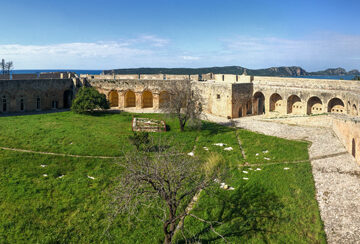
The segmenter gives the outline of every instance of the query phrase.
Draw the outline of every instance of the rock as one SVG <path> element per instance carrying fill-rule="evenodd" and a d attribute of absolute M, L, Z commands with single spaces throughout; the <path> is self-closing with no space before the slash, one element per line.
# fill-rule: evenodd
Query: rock
<path fill-rule="evenodd" d="M 88 176 L 88 178 L 94 180 L 95 178 L 91 176 Z"/>
<path fill-rule="evenodd" d="M 230 186 L 228 190 L 235 190 L 235 188 L 231 187 Z"/>
<path fill-rule="evenodd" d="M 47 174 L 43 174 L 44 177 L 48 177 L 48 175 Z"/>
<path fill-rule="evenodd" d="M 284 170 L 289 170 L 291 168 L 285 167 Z"/>
<path fill-rule="evenodd" d="M 248 174 L 248 171 L 242 171 L 243 173 Z"/>
<path fill-rule="evenodd" d="M 226 147 L 228 148 L 224 148 L 224 150 L 228 151 L 232 151 L 234 149 L 231 147 Z"/>
<path fill-rule="evenodd" d="M 194 152 L 190 152 L 186 155 L 188 155 L 193 157 L 194 156 Z"/>
<path fill-rule="evenodd" d="M 216 143 L 212 145 L 221 146 L 221 147 L 227 144 L 224 143 Z"/>
<path fill-rule="evenodd" d="M 48 165 L 39 165 L 43 168 L 47 166 Z"/>
<path fill-rule="evenodd" d="M 249 178 L 244 177 L 243 180 L 249 180 Z"/>

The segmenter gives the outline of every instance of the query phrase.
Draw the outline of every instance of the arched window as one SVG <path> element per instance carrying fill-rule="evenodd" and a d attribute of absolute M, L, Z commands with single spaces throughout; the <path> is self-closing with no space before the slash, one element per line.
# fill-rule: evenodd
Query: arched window
<path fill-rule="evenodd" d="M 136 105 L 136 97 L 134 92 L 129 90 L 129 91 L 126 92 L 125 97 L 125 107 L 135 107 Z"/>
<path fill-rule="evenodd" d="M 20 111 L 24 111 L 24 100 L 22 97 L 20 100 Z"/>
<path fill-rule="evenodd" d="M 3 112 L 7 112 L 7 100 L 5 96 L 3 96 L 2 99 L 2 110 Z"/>
<path fill-rule="evenodd" d="M 110 107 L 117 107 L 119 106 L 118 97 L 118 92 L 114 90 L 112 90 L 111 92 L 110 90 L 109 97 Z"/>
<path fill-rule="evenodd" d="M 263 93 L 261 92 L 256 92 L 253 97 L 253 114 L 260 115 L 265 113 L 265 97 Z"/>
<path fill-rule="evenodd" d="M 41 102 L 40 97 L 37 97 L 36 102 L 36 109 L 39 110 L 40 110 L 40 100 Z"/>
<path fill-rule="evenodd" d="M 270 111 L 274 111 L 279 112 L 281 110 L 282 102 L 282 98 L 279 94 L 275 93 L 271 95 L 270 100 Z"/>
<path fill-rule="evenodd" d="M 151 92 L 149 91 L 144 91 L 142 95 L 142 107 L 145 108 L 149 108 L 153 107 L 153 96 Z"/>

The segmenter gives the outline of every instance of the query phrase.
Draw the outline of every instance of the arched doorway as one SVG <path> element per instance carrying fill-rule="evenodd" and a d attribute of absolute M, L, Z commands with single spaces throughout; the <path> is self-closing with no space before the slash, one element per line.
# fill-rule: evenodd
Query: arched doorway
<path fill-rule="evenodd" d="M 135 107 L 136 105 L 136 100 L 135 93 L 132 91 L 130 90 L 126 92 L 125 95 L 125 107 Z"/>
<path fill-rule="evenodd" d="M 73 92 L 70 90 L 66 90 L 63 95 L 63 107 L 66 108 L 70 108 L 72 103 L 73 96 Z M 40 109 L 40 98 L 37 98 L 37 109 Z"/>
<path fill-rule="evenodd" d="M 352 110 L 351 113 L 353 116 L 357 116 L 358 114 L 357 107 L 354 103 L 352 106 Z"/>
<path fill-rule="evenodd" d="M 309 115 L 314 114 L 318 114 L 323 113 L 323 104 L 320 98 L 314 96 L 309 99 L 307 103 L 307 114 Z"/>
<path fill-rule="evenodd" d="M 258 115 L 264 114 L 265 112 L 265 97 L 263 93 L 261 92 L 256 92 L 253 97 L 253 114 Z"/>
<path fill-rule="evenodd" d="M 290 114 L 301 114 L 302 112 L 302 108 L 301 99 L 296 95 L 292 95 L 288 98 L 287 103 L 287 113 Z"/>
<path fill-rule="evenodd" d="M 270 100 L 270 109 L 271 113 L 273 111 L 280 112 L 281 110 L 282 102 L 282 98 L 279 94 L 275 93 L 271 95 Z"/>
<path fill-rule="evenodd" d="M 328 112 L 332 113 L 336 113 L 343 114 L 346 112 L 345 109 L 344 104 L 342 100 L 338 98 L 334 98 L 330 100 L 328 104 Z"/>
<path fill-rule="evenodd" d="M 168 92 L 164 91 L 162 91 L 161 93 L 160 91 L 159 98 L 159 106 L 160 108 L 164 108 L 164 107 L 168 106 L 168 105 L 170 101 L 170 94 Z"/>
<path fill-rule="evenodd" d="M 153 96 L 151 92 L 149 91 L 144 91 L 142 95 L 142 108 L 152 108 L 153 106 Z"/>
<path fill-rule="evenodd" d="M 117 107 L 120 105 L 118 105 L 119 103 L 118 92 L 114 90 L 113 90 L 111 91 L 110 91 L 109 95 L 109 99 L 110 107 Z"/>
<path fill-rule="evenodd" d="M 356 157 L 356 145 L 354 137 L 352 140 L 352 155 L 355 159 Z"/>

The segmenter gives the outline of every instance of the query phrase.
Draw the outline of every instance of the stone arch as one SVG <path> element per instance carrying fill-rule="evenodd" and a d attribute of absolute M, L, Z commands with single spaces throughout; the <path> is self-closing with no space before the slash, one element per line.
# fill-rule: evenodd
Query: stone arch
<path fill-rule="evenodd" d="M 265 97 L 263 93 L 261 92 L 256 92 L 253 97 L 253 114 L 260 115 L 265 113 Z"/>
<path fill-rule="evenodd" d="M 355 159 L 356 157 L 356 145 L 354 137 L 352 140 L 352 155 Z"/>
<path fill-rule="evenodd" d="M 337 98 L 332 98 L 328 103 L 328 112 L 333 113 L 337 113 L 341 114 L 346 113 L 344 103 L 341 99 Z"/>
<path fill-rule="evenodd" d="M 142 94 L 142 108 L 152 108 L 153 106 L 153 96 L 152 92 L 148 91 L 150 90 L 145 90 Z"/>
<path fill-rule="evenodd" d="M 288 97 L 287 102 L 287 113 L 290 114 L 298 114 L 302 113 L 302 105 L 300 97 L 296 95 L 292 95 Z"/>
<path fill-rule="evenodd" d="M 109 98 L 110 107 L 118 107 L 119 105 L 119 99 L 118 92 L 115 90 L 111 90 L 113 91 L 110 91 L 108 96 Z"/>
<path fill-rule="evenodd" d="M 314 96 L 310 98 L 307 103 L 307 114 L 309 115 L 314 114 L 318 114 L 323 113 L 323 104 L 320 98 L 315 96 Z"/>
<path fill-rule="evenodd" d="M 270 111 L 274 111 L 279 112 L 281 111 L 282 101 L 282 97 L 277 93 L 275 93 L 270 96 Z"/>
<path fill-rule="evenodd" d="M 167 106 L 170 101 L 170 94 L 166 91 L 162 91 L 161 93 L 160 91 L 159 98 L 159 107 L 162 108 Z"/>
<path fill-rule="evenodd" d="M 128 90 L 125 94 L 125 107 L 135 107 L 136 105 L 136 97 L 134 92 L 130 90 Z"/>
<path fill-rule="evenodd" d="M 66 108 L 70 108 L 72 103 L 73 95 L 73 94 L 72 90 L 66 90 L 65 92 L 64 90 L 63 99 L 63 107 Z M 38 107 L 36 108 L 39 109 Z M 38 101 L 36 102 L 38 103 Z M 38 104 L 36 105 L 38 106 Z"/>
<path fill-rule="evenodd" d="M 358 114 L 357 108 L 356 104 L 353 104 L 351 108 L 351 115 L 357 116 Z"/>

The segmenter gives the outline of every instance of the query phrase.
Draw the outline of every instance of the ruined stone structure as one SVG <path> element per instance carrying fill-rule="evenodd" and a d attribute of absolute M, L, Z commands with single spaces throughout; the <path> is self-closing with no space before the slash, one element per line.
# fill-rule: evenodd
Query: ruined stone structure
<path fill-rule="evenodd" d="M 202 103 L 205 113 L 211 114 L 227 118 L 235 118 L 253 115 L 263 115 L 268 117 L 303 116 L 329 113 L 337 115 L 329 117 L 333 120 L 333 129 L 352 155 L 360 162 L 360 138 L 360 128 L 358 119 L 360 102 L 360 83 L 356 81 L 269 77 L 222 74 L 184 75 L 168 75 L 164 74 L 150 75 L 81 75 L 80 78 L 71 73 L 46 73 L 35 75 L 14 75 L 10 81 L 8 77 L 0 77 L 0 113 L 55 109 L 70 107 L 72 99 L 78 86 L 91 86 L 105 94 L 113 108 L 124 109 L 128 108 L 141 109 L 147 108 L 159 109 L 171 99 L 171 87 L 175 84 L 190 83 L 193 90 L 198 91 L 202 98 Z"/>
<path fill-rule="evenodd" d="M 0 114 L 4 114 L 14 112 L 19 112 L 38 111 L 65 108 L 70 108 L 72 99 L 74 95 L 77 79 L 61 76 L 57 74 L 53 76 L 49 74 L 45 77 L 57 77 L 55 78 L 42 78 L 36 77 L 33 75 L 23 74 L 18 76 L 13 75 L 12 79 L 6 79 L 0 80 Z"/>

